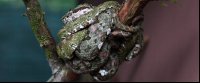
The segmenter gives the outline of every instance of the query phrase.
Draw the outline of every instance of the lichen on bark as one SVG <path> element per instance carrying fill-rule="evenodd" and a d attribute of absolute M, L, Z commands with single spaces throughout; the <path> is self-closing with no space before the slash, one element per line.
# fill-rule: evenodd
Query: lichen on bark
<path fill-rule="evenodd" d="M 55 41 L 54 40 L 51 34 L 50 35 L 50 31 L 44 19 L 44 14 L 45 14 L 41 9 L 40 5 L 39 5 L 38 1 L 32 0 L 23 0 L 25 4 L 27 12 L 27 15 L 29 19 L 29 21 L 31 28 L 32 29 L 34 33 L 36 38 L 40 44 L 40 45 L 45 46 L 44 43 L 45 40 L 51 40 Z M 52 49 L 53 50 L 55 50 L 55 49 L 44 47 L 45 53 L 47 57 L 47 58 L 51 58 L 51 57 L 53 53 Z"/>
<path fill-rule="evenodd" d="M 27 12 L 27 14 L 29 18 L 30 22 L 29 22 L 34 33 L 36 37 L 40 44 L 43 44 L 46 39 L 48 39 L 48 35 L 47 34 L 49 33 L 44 32 L 38 27 L 43 26 L 47 23 L 42 19 L 44 19 L 43 15 L 43 11 L 38 11 L 38 7 L 34 8 L 36 9 L 31 8 L 27 9 L 28 14 Z M 30 18 L 32 17 L 37 17 L 35 18 Z"/>
<path fill-rule="evenodd" d="M 50 31 L 45 21 L 44 16 L 45 13 L 42 11 L 39 2 L 36 0 L 23 0 L 23 1 L 25 5 L 26 11 L 27 9 L 27 14 L 26 14 L 29 20 L 30 25 L 33 31 L 36 38 L 40 44 L 37 46 L 40 46 L 44 48 L 45 54 L 47 58 L 48 63 L 51 68 L 53 76 L 52 77 L 49 81 L 53 81 L 53 82 L 65 80 L 63 81 L 75 81 L 79 75 L 75 74 L 71 71 L 69 69 L 65 68 L 65 64 L 63 60 L 60 58 L 58 56 L 56 49 L 56 43 L 53 37 L 52 36 Z M 76 76 L 76 78 L 69 78 L 72 76 Z M 60 78 L 60 74 L 62 74 L 61 77 Z M 65 72 L 63 73 L 63 70 Z M 62 77 L 62 80 L 61 79 Z"/>

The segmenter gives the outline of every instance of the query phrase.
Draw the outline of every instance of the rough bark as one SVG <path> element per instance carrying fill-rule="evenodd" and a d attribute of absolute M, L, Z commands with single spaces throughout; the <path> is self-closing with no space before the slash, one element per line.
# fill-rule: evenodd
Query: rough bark
<path fill-rule="evenodd" d="M 66 81 L 70 82 L 71 81 L 75 81 L 79 75 L 74 73 L 66 67 L 64 61 L 58 57 L 58 55 L 56 51 L 56 44 L 54 39 L 45 21 L 44 16 L 45 13 L 42 11 L 39 2 L 36 0 L 23 0 L 27 12 L 27 16 L 29 20 L 30 25 L 33 31 L 36 38 L 40 44 L 40 46 L 44 49 L 47 60 L 52 70 L 53 78 L 48 80 L 52 82 L 61 81 Z"/>
<path fill-rule="evenodd" d="M 124 0 L 126 1 L 122 4 L 120 9 L 119 10 L 119 15 L 118 15 L 120 19 L 120 21 L 124 24 L 128 25 L 132 23 L 130 22 L 134 19 L 133 18 L 142 13 L 143 8 L 148 4 L 146 3 L 150 3 L 148 2 L 153 0 Z"/>

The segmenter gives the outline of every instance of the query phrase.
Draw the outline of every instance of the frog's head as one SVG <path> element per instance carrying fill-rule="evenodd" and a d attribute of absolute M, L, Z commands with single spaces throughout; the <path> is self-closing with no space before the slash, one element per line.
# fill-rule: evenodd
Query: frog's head
<path fill-rule="evenodd" d="M 64 15 L 61 19 L 61 20 L 64 24 L 68 24 L 67 23 L 74 20 L 75 19 L 76 19 L 82 15 L 83 15 L 91 11 L 92 9 L 93 11 L 93 9 L 92 5 L 88 4 L 84 3 L 86 4 L 81 4 L 79 5 L 73 10 L 70 9 L 67 14 Z"/>

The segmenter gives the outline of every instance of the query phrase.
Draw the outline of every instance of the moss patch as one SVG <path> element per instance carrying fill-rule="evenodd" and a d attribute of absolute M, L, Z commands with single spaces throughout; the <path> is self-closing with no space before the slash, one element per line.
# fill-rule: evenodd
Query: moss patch
<path fill-rule="evenodd" d="M 47 58 L 47 59 L 51 58 L 52 54 L 53 54 L 49 49 L 45 49 L 45 54 Z"/>

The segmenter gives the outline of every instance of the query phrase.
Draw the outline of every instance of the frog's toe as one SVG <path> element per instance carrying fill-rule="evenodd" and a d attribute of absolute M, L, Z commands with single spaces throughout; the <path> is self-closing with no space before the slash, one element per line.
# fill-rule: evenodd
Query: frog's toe
<path fill-rule="evenodd" d="M 56 47 L 57 48 L 57 52 L 59 56 L 60 57 L 65 60 L 69 60 L 70 59 L 74 56 L 73 52 L 74 51 L 69 49 L 66 47 L 68 46 L 62 45 L 66 43 L 60 42 L 59 42 Z"/>
<path fill-rule="evenodd" d="M 137 56 L 135 55 L 138 55 L 140 51 L 141 47 L 141 45 L 139 44 L 135 44 L 135 48 L 134 46 L 133 48 L 129 53 L 125 59 L 127 60 L 131 60 L 133 58 Z"/>
<path fill-rule="evenodd" d="M 131 33 L 123 31 L 114 31 L 109 35 L 113 36 L 117 37 L 115 36 L 120 37 L 127 37 L 131 36 Z"/>
<path fill-rule="evenodd" d="M 69 59 L 73 58 L 74 54 L 72 53 L 68 54 L 70 53 L 64 53 L 59 55 L 62 59 L 67 60 L 71 60 Z"/>

